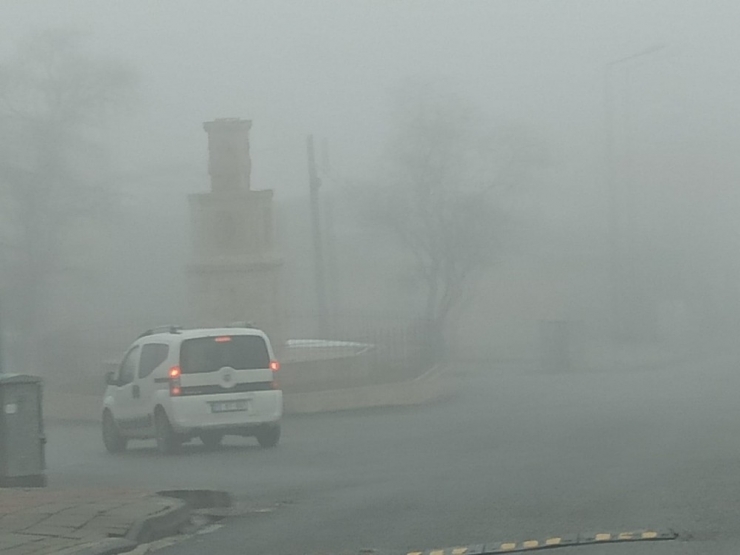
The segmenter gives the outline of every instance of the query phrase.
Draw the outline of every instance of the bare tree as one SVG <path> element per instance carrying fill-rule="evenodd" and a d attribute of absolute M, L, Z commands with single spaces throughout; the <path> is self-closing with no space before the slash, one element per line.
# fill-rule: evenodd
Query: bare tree
<path fill-rule="evenodd" d="M 15 328 L 28 342 L 37 339 L 52 276 L 64 266 L 63 251 L 69 230 L 82 218 L 94 217 L 111 201 L 111 191 L 105 188 L 106 158 L 102 130 L 109 114 L 132 90 L 135 81 L 133 72 L 122 62 L 98 58 L 85 51 L 81 35 L 67 30 L 53 30 L 33 35 L 21 43 L 15 56 L 0 66 L 0 194 L 3 209 L 1 235 L 14 269 L 11 289 L 15 307 Z M 31 361 L 26 359 L 24 365 L 29 372 Z"/>
<path fill-rule="evenodd" d="M 486 124 L 482 115 L 455 95 L 426 87 L 412 87 L 401 91 L 397 97 L 393 117 L 395 132 L 391 140 L 384 184 L 373 188 L 368 197 L 375 221 L 388 228 L 413 257 L 415 272 L 424 288 L 425 298 L 422 315 L 427 337 L 438 350 L 444 349 L 444 331 L 451 314 L 464 301 L 473 278 L 493 262 L 499 249 L 505 214 L 501 202 L 503 193 L 522 180 L 529 168 L 542 160 L 536 144 L 519 129 L 511 127 L 495 128 Z"/>

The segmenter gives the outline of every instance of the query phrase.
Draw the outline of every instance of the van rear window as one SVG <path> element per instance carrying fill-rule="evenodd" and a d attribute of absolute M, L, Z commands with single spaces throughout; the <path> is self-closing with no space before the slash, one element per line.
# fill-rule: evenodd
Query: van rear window
<path fill-rule="evenodd" d="M 180 360 L 180 367 L 182 374 L 204 373 L 217 371 L 226 366 L 239 370 L 260 369 L 269 369 L 270 359 L 264 339 L 258 336 L 240 335 L 233 336 L 205 337 L 184 340 L 181 345 Z"/>

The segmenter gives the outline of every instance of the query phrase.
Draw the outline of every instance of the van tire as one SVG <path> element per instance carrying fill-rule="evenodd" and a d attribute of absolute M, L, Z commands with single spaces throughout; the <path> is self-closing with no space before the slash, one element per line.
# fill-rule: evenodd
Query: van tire
<path fill-rule="evenodd" d="M 198 435 L 201 441 L 207 449 L 217 449 L 221 444 L 224 434 L 220 432 L 204 432 Z"/>
<path fill-rule="evenodd" d="M 102 423 L 102 431 L 103 441 L 107 451 L 112 454 L 120 453 L 126 450 L 127 444 L 127 439 L 121 435 L 110 410 L 105 410 L 103 414 Z"/>
<path fill-rule="evenodd" d="M 264 448 L 272 448 L 278 445 L 281 433 L 281 428 L 279 424 L 275 425 L 265 425 L 259 428 L 256 433 L 255 436 L 260 446 Z"/>
<path fill-rule="evenodd" d="M 161 407 L 157 407 L 154 414 L 155 432 L 155 437 L 158 451 L 164 455 L 174 454 L 179 451 L 183 440 L 175 433 L 165 412 Z"/>

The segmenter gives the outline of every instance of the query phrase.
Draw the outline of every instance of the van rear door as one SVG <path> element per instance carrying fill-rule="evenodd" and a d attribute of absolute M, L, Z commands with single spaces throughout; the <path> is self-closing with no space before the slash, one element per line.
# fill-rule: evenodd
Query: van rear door
<path fill-rule="evenodd" d="M 180 362 L 182 395 L 215 394 L 267 390 L 272 389 L 273 373 L 270 367 L 271 361 L 269 350 L 264 338 L 258 335 L 225 335 L 193 338 L 182 341 L 180 348 Z"/>

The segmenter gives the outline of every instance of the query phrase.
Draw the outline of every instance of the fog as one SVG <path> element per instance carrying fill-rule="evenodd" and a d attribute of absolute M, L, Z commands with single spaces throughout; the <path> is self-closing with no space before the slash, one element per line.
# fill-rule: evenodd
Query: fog
<path fill-rule="evenodd" d="M 288 339 L 318 334 L 305 136 L 314 134 L 320 147 L 326 273 L 334 328 L 342 328 L 342 318 L 373 321 L 375 328 L 424 318 L 424 301 L 410 253 L 385 226 L 367 215 L 356 199 L 387 188 L 399 123 L 394 107 L 406 90 L 417 90 L 405 100 L 451 98 L 470 109 L 476 125 L 493 135 L 515 130 L 533 154 L 494 198 L 500 225 L 485 255 L 493 259 L 469 279 L 443 330 L 455 355 L 475 359 L 538 359 L 543 321 L 567 322 L 574 365 L 587 370 L 613 363 L 614 338 L 609 330 L 615 304 L 621 306 L 629 333 L 615 341 L 628 353 L 636 343 L 664 353 L 704 348 L 707 340 L 736 332 L 740 272 L 738 206 L 740 128 L 735 103 L 740 91 L 739 42 L 732 39 L 740 9 L 734 1 L 600 2 L 584 1 L 436 2 L 162 2 L 35 1 L 3 3 L 0 21 L 0 55 L 10 62 L 31 34 L 53 28 L 82 33 L 81 49 L 88 55 L 126 65 L 137 77 L 133 92 L 98 128 L 106 162 L 104 184 L 115 193 L 115 211 L 79 227 L 65 239 L 63 261 L 80 272 L 56 277 L 35 332 L 55 345 L 69 341 L 81 346 L 105 329 L 106 345 L 84 360 L 85 373 L 98 372 L 97 360 L 119 356 L 137 329 L 192 320 L 186 269 L 192 254 L 188 194 L 209 191 L 207 140 L 201 123 L 226 116 L 251 119 L 252 189 L 274 189 L 278 253 L 284 258 L 281 295 Z M 8 365 L 21 346 L 23 304 L 8 277 L 3 288 L 9 307 L 3 322 Z M 14 143 L 13 129 L 8 124 L 0 141 L 6 147 Z M 610 206 L 616 215 L 616 239 L 610 233 Z M 496 180 L 500 168 L 494 163 L 485 179 Z M 611 167 L 604 152 L 612 136 Z M 612 105 L 612 131 L 607 127 L 608 106 Z M 480 159 L 498 160 L 495 148 Z M 6 273 L 12 273 L 13 258 L 6 256 Z M 618 193 L 610 198 L 609 175 Z"/>
<path fill-rule="evenodd" d="M 737 552 L 737 501 L 740 491 L 737 395 L 740 321 L 740 49 L 738 0 L 126 0 L 4 0 L 0 2 L 0 372 L 42 376 L 43 420 L 24 417 L 33 403 L 7 401 L 0 379 L 0 488 L 5 468 L 7 422 L 23 424 L 24 438 L 47 445 L 51 507 L 87 491 L 224 490 L 236 500 L 230 509 L 198 514 L 173 542 L 156 544 L 163 554 L 228 553 L 350 553 L 466 554 L 443 546 L 481 546 L 487 554 L 551 537 L 568 541 L 633 530 L 679 533 L 681 552 Z M 0 489 L 0 547 L 18 522 L 11 490 Z M 37 521 L 43 536 L 77 541 L 87 524 L 62 537 L 69 513 Z M 117 550 L 124 534 L 119 525 L 105 536 Z"/>

